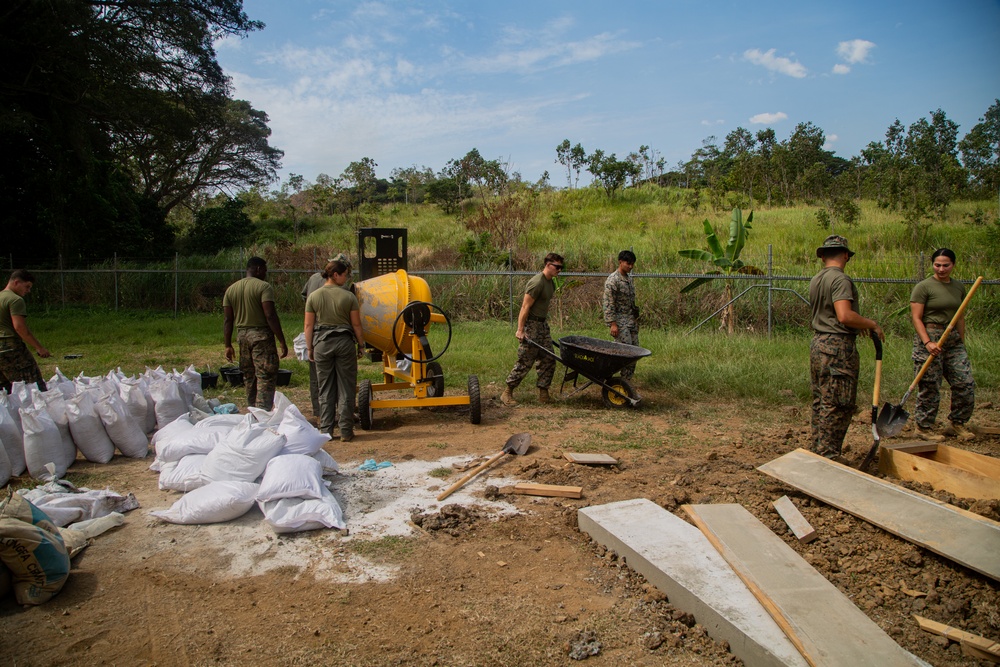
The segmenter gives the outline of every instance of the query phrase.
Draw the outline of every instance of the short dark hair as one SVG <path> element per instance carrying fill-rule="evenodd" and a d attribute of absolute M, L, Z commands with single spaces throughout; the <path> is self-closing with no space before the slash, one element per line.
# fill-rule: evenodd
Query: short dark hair
<path fill-rule="evenodd" d="M 543 266 L 552 263 L 564 263 L 564 258 L 560 255 L 556 253 L 550 252 L 545 257 Z"/>
<path fill-rule="evenodd" d="M 27 283 L 35 283 L 34 275 L 25 269 L 15 269 L 10 276 L 9 281 L 13 281 L 16 280 Z"/>
<path fill-rule="evenodd" d="M 948 248 L 943 247 L 934 251 L 931 257 L 931 261 L 933 262 L 933 260 L 940 256 L 944 256 L 951 260 L 953 264 L 957 262 L 955 252 Z"/>
<path fill-rule="evenodd" d="M 329 279 L 335 274 L 340 275 L 349 270 L 349 266 L 343 262 L 334 260 L 327 263 L 322 273 L 321 274 L 324 279 Z"/>
<path fill-rule="evenodd" d="M 265 259 L 255 256 L 248 259 L 246 268 L 249 270 L 257 268 L 262 268 L 266 269 L 267 265 Z"/>
<path fill-rule="evenodd" d="M 618 255 L 618 261 L 622 263 L 622 261 L 635 264 L 636 260 L 636 254 L 630 250 L 622 250 Z"/>

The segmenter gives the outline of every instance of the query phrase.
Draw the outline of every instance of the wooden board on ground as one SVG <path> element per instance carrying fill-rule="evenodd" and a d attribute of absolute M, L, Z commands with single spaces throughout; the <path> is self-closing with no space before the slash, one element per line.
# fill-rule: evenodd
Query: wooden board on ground
<path fill-rule="evenodd" d="M 521 482 L 514 485 L 514 493 L 519 494 L 552 497 L 581 498 L 582 494 L 582 487 L 578 486 L 569 486 L 526 483 Z"/>
<path fill-rule="evenodd" d="M 569 461 L 575 463 L 593 465 L 617 465 L 618 461 L 613 457 L 607 454 L 593 453 L 564 452 L 563 456 Z"/>
<path fill-rule="evenodd" d="M 781 539 L 739 504 L 719 504 L 715 505 L 685 505 L 684 509 L 757 598 L 811 665 L 927 665 L 923 661 L 902 648 L 852 602 Z"/>
<path fill-rule="evenodd" d="M 686 521 L 647 499 L 635 499 L 582 508 L 578 512 L 578 527 L 596 542 L 615 552 L 627 565 L 668 596 L 671 606 L 694 616 L 697 622 L 716 640 L 728 642 L 732 653 L 748 667 L 805 667 L 806 662 L 768 613 L 699 530 Z"/>
<path fill-rule="evenodd" d="M 972 428 L 977 434 L 984 435 L 1000 435 L 1000 427 L 993 427 L 980 426 Z"/>
<path fill-rule="evenodd" d="M 927 632 L 945 637 L 953 641 L 960 642 L 965 653 L 981 659 L 988 660 L 1000 664 L 1000 643 L 994 642 L 988 639 L 914 614 L 913 616 L 921 629 Z"/>
<path fill-rule="evenodd" d="M 909 441 L 905 442 L 894 442 L 880 445 L 880 449 L 891 449 L 895 451 L 901 451 L 913 454 L 929 452 L 933 452 L 937 450 L 939 444 L 935 443 L 922 441 Z"/>
<path fill-rule="evenodd" d="M 1000 580 L 1000 523 L 884 481 L 802 449 L 798 449 L 758 467 L 763 472 L 800 491 L 871 523 L 887 531 L 996 580 Z"/>
<path fill-rule="evenodd" d="M 989 499 L 1000 499 L 1000 459 L 941 444 L 932 451 L 922 452 L 893 448 L 883 449 L 879 456 L 879 471 L 885 475 L 904 480 L 928 483 L 936 490 L 945 490 L 960 498 Z"/>
<path fill-rule="evenodd" d="M 792 531 L 801 544 L 808 543 L 817 537 L 817 532 L 794 505 L 788 496 L 784 496 L 773 502 L 773 506 Z"/>

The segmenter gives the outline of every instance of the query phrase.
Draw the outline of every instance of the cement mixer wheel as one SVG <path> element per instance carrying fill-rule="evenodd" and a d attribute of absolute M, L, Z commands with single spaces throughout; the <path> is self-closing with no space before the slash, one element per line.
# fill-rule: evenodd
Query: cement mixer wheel
<path fill-rule="evenodd" d="M 427 366 L 425 377 L 432 380 L 431 385 L 428 389 L 427 394 L 430 397 L 439 397 L 444 396 L 445 389 L 444 384 L 443 368 L 438 362 L 429 362 Z"/>
<path fill-rule="evenodd" d="M 366 379 L 360 382 L 358 396 L 358 408 L 360 419 L 360 426 L 362 430 L 371 430 L 373 421 L 373 414 L 371 406 L 372 394 L 372 385 L 371 381 Z"/>
<path fill-rule="evenodd" d="M 477 375 L 470 375 L 468 379 L 468 388 L 470 412 L 470 420 L 471 424 L 476 425 L 480 424 L 481 420 L 481 402 L 479 381 Z"/>

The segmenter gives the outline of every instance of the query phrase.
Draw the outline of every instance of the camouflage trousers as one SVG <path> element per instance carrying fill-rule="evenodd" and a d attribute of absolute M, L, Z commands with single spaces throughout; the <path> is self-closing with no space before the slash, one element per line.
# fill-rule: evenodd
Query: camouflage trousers
<path fill-rule="evenodd" d="M 537 360 L 537 388 L 547 388 L 551 385 L 555 370 L 556 362 L 554 358 L 539 351 L 536 347 L 525 341 L 521 341 L 519 345 L 517 362 L 506 378 L 506 384 L 513 390 L 520 384 Z M 550 332 L 547 321 L 529 319 L 525 325 L 525 336 L 548 350 L 553 351 Z"/>
<path fill-rule="evenodd" d="M 949 336 L 941 353 L 932 361 L 918 386 L 918 393 L 914 417 L 917 424 L 923 428 L 931 428 L 935 424 L 940 402 L 940 391 L 943 379 L 947 380 L 951 388 L 951 408 L 949 416 L 950 421 L 957 424 L 965 424 L 970 420 L 975 406 L 975 384 L 969 359 L 964 343 L 955 330 Z M 919 371 L 929 355 L 918 336 L 914 338 L 913 358 L 915 373 Z M 937 342 L 946 327 L 939 325 L 929 324 L 925 326 L 931 340 Z"/>
<path fill-rule="evenodd" d="M 40 369 L 32 353 L 20 338 L 1 338 L 0 343 L 0 384 L 6 391 L 10 392 L 12 382 L 21 381 L 28 383 L 36 383 L 40 391 L 47 391 L 47 386 L 42 377 Z"/>
<path fill-rule="evenodd" d="M 279 358 L 273 332 L 268 327 L 248 327 L 239 329 L 237 336 L 239 348 L 239 366 L 242 373 L 247 396 L 248 407 L 259 407 L 268 411 L 272 409 L 279 365 Z"/>
<path fill-rule="evenodd" d="M 847 431 L 856 409 L 857 381 L 860 363 L 854 336 L 837 334 L 817 334 L 812 339 L 810 349 L 810 367 L 812 399 L 812 451 L 828 458 L 840 455 Z"/>
<path fill-rule="evenodd" d="M 614 338 L 616 342 L 635 346 L 639 346 L 639 328 L 637 323 L 634 321 L 628 322 L 623 326 L 619 325 L 618 336 Z M 636 361 L 621 369 L 620 376 L 626 380 L 630 379 L 634 376 L 636 365 Z"/>

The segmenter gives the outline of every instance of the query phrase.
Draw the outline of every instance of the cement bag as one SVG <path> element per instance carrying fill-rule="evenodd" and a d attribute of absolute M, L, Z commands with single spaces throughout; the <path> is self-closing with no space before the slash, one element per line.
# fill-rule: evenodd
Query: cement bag
<path fill-rule="evenodd" d="M 9 569 L 0 561 L 0 600 L 6 597 L 12 588 L 11 574 Z"/>
<path fill-rule="evenodd" d="M 122 454 L 131 458 L 144 458 L 148 452 L 148 440 L 141 427 L 129 416 L 126 408 L 117 393 L 106 394 L 96 401 L 95 406 L 97 412 L 100 417 L 111 440 Z"/>
<path fill-rule="evenodd" d="M 53 419 L 44 408 L 36 408 L 29 405 L 20 409 L 21 420 L 24 431 L 24 453 L 27 470 L 32 477 L 42 480 L 60 479 L 68 469 L 66 446 Z M 45 466 L 49 463 L 53 464 L 51 472 Z"/>
<path fill-rule="evenodd" d="M 55 389 L 42 392 L 35 392 L 34 397 L 34 406 L 39 407 L 44 407 L 52 418 L 57 427 L 64 446 L 65 465 L 67 469 L 76 459 L 76 447 L 69 426 L 65 400 L 60 390 Z"/>
<path fill-rule="evenodd" d="M 320 463 L 323 469 L 323 473 L 324 477 L 334 475 L 339 473 L 339 467 L 337 463 L 329 453 L 322 449 L 321 449 L 311 456 Z"/>
<path fill-rule="evenodd" d="M 190 406 L 182 396 L 178 383 L 171 378 L 153 381 L 150 386 L 150 394 L 153 399 L 157 428 L 162 428 L 190 410 Z"/>
<path fill-rule="evenodd" d="M 208 455 L 202 466 L 202 474 L 210 480 L 254 481 L 263 473 L 269 460 L 279 453 L 285 443 L 285 437 L 263 426 L 246 424 L 235 427 L 226 438 L 219 442 Z"/>
<path fill-rule="evenodd" d="M 90 390 L 86 390 L 67 400 L 66 408 L 70 431 L 77 447 L 89 462 L 106 463 L 113 458 L 115 446 L 108 435 L 103 423 L 96 410 Z"/>
<path fill-rule="evenodd" d="M 266 467 L 257 496 L 259 503 L 286 498 L 321 498 L 328 484 L 323 478 L 322 464 L 310 456 L 299 454 L 278 455 L 269 461 Z"/>
<path fill-rule="evenodd" d="M 133 493 L 122 495 L 109 489 L 71 491 L 52 484 L 19 493 L 27 500 L 46 514 L 52 523 L 61 527 L 81 521 L 100 517 L 115 512 L 127 512 L 140 506 Z"/>
<path fill-rule="evenodd" d="M 311 455 L 322 448 L 325 443 L 330 440 L 330 435 L 322 432 L 310 424 L 294 404 L 285 409 L 283 418 L 276 430 L 286 437 L 286 444 L 280 454 L 298 454 Z"/>
<path fill-rule="evenodd" d="M 23 434 L 21 430 L 19 412 L 16 423 L 8 409 L 10 404 L 5 393 L 0 389 L 0 437 L 11 467 L 11 475 L 20 476 L 26 470 L 23 441 Z"/>
<path fill-rule="evenodd" d="M 154 451 L 159 452 L 160 444 L 172 438 L 182 436 L 194 427 L 188 416 L 187 412 L 155 432 L 150 439 L 150 444 L 154 447 Z"/>
<path fill-rule="evenodd" d="M 284 416 L 286 409 L 293 404 L 285 395 L 280 392 L 276 391 L 274 397 L 274 403 L 271 411 L 267 411 L 260 408 L 252 407 L 248 407 L 248 412 L 253 415 L 260 423 L 275 427 L 280 424 Z"/>
<path fill-rule="evenodd" d="M 229 521 L 238 518 L 247 512 L 254 504 L 254 499 L 259 485 L 252 482 L 238 481 L 215 481 L 187 493 L 168 509 L 149 512 L 150 515 L 171 523 L 182 524 L 205 524 Z"/>
<path fill-rule="evenodd" d="M 44 603 L 61 590 L 70 572 L 70 559 L 57 527 L 51 523 L 46 515 L 17 494 L 12 493 L 0 506 L 0 560 L 10 570 L 13 590 L 18 603 L 24 605 Z"/>
<path fill-rule="evenodd" d="M 63 374 L 58 367 L 55 367 L 55 375 L 46 383 L 49 390 L 58 389 L 63 395 L 63 399 L 68 399 L 75 395 L 76 391 L 76 386 L 74 382 Z"/>
<path fill-rule="evenodd" d="M 246 416 L 239 414 L 215 414 L 197 422 L 194 428 L 199 429 L 226 427 L 230 429 L 242 423 L 246 420 Z"/>
<path fill-rule="evenodd" d="M 173 461 L 162 464 L 159 477 L 159 489 L 178 491 L 185 493 L 201 487 L 209 483 L 209 480 L 205 479 L 201 473 L 202 466 L 207 455 L 203 454 L 187 455 L 178 461 Z"/>
<path fill-rule="evenodd" d="M 145 434 L 151 432 L 146 430 L 148 413 L 147 401 L 142 388 L 136 380 L 131 380 L 127 379 L 118 384 L 118 392 L 124 403 L 129 414 L 143 430 Z M 155 427 L 155 414 L 152 421 Z"/>
<path fill-rule="evenodd" d="M 214 450 L 218 444 L 228 436 L 232 429 L 227 427 L 220 429 L 192 429 L 179 436 L 163 441 L 159 441 L 157 445 L 157 458 L 162 462 L 178 461 L 187 456 L 194 454 L 205 455 Z"/>
<path fill-rule="evenodd" d="M 343 519 L 343 514 L 338 502 L 329 490 L 324 489 L 322 498 L 314 499 L 287 498 L 274 501 L 258 503 L 266 521 L 275 533 L 299 532 L 324 528 L 346 529 L 346 524 Z"/>
<path fill-rule="evenodd" d="M 0 487 L 6 486 L 12 476 L 11 471 L 11 466 L 5 447 L 0 446 Z"/>
<path fill-rule="evenodd" d="M 203 396 L 202 383 L 202 378 L 200 373 L 196 370 L 193 364 L 180 373 L 180 380 L 190 391 L 190 396 Z"/>

